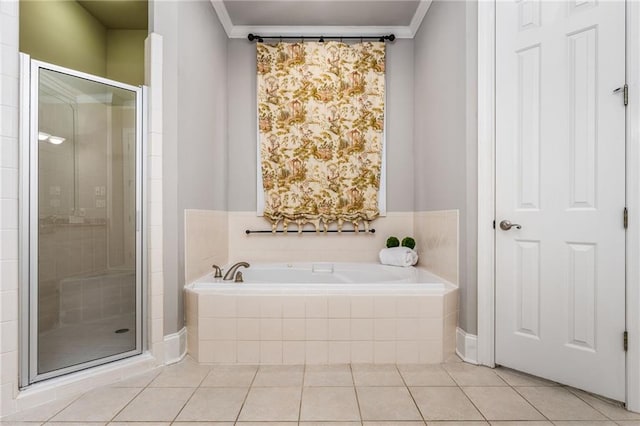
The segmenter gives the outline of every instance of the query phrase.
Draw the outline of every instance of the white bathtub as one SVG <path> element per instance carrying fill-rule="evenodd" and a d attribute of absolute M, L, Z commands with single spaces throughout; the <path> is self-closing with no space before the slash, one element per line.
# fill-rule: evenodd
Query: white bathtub
<path fill-rule="evenodd" d="M 269 293 L 294 292 L 320 292 L 324 293 L 339 292 L 362 292 L 373 291 L 386 293 L 434 291 L 443 291 L 454 286 L 437 276 L 423 269 L 411 267 L 406 268 L 382 265 L 375 263 L 261 263 L 253 264 L 248 268 L 240 268 L 244 282 L 240 283 L 213 278 L 212 272 L 194 282 L 190 287 L 195 290 L 208 290 L 216 292 L 244 292 L 251 291 Z"/>
<path fill-rule="evenodd" d="M 422 268 L 403 268 L 364 263 L 283 263 L 261 264 L 252 262 L 249 268 L 240 268 L 245 282 L 238 283 L 215 279 L 209 274 L 186 286 L 187 345 L 189 354 L 200 363 L 279 364 L 383 363 L 440 363 L 454 352 L 457 320 L 457 287 Z"/>

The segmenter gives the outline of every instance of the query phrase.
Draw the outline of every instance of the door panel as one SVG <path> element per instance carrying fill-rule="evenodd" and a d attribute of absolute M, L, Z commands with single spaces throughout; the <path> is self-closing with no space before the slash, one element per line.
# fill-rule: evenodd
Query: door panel
<path fill-rule="evenodd" d="M 32 86 L 32 123 L 30 191 L 34 194 L 30 207 L 31 228 L 29 382 L 31 383 L 141 353 L 141 234 L 130 223 L 141 203 L 140 180 L 136 178 L 140 171 L 140 158 L 135 147 L 141 143 L 141 89 L 51 65 L 33 61 L 31 70 Z"/>
<path fill-rule="evenodd" d="M 554 2 L 523 0 L 496 3 L 496 221 L 508 220 L 523 227 L 506 230 L 496 229 L 496 363 L 620 400 L 625 398 L 625 357 L 622 340 L 625 323 L 625 233 L 622 216 L 625 200 L 625 111 L 622 95 L 612 91 L 625 83 L 625 2 Z"/>

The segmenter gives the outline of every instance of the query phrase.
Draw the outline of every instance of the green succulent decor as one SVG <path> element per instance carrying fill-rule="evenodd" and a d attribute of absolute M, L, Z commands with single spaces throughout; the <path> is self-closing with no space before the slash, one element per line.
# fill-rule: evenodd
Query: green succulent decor
<path fill-rule="evenodd" d="M 386 242 L 386 246 L 387 248 L 398 247 L 400 244 L 399 238 L 392 236 L 388 238 Z"/>
<path fill-rule="evenodd" d="M 404 237 L 401 244 L 403 247 L 407 247 L 413 250 L 415 248 L 416 244 L 415 240 L 413 238 L 409 237 Z"/>

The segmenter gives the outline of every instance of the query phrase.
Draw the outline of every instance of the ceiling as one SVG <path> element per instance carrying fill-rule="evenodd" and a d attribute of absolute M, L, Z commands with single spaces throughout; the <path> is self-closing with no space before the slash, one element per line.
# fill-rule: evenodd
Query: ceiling
<path fill-rule="evenodd" d="M 77 0 L 86 10 L 103 24 L 108 29 L 133 29 L 146 30 L 148 27 L 148 0 Z"/>
<path fill-rule="evenodd" d="M 419 27 L 431 3 L 431 0 L 210 0 L 214 7 L 229 37 L 234 38 L 244 38 L 250 33 L 259 34 L 264 36 L 275 35 L 292 36 L 299 35 L 323 35 L 327 36 L 340 35 L 373 35 L 393 33 L 400 38 L 412 38 Z"/>
<path fill-rule="evenodd" d="M 419 4 L 419 0 L 403 1 L 312 1 L 263 1 L 225 0 L 224 3 L 233 25 L 271 26 L 409 26 Z"/>

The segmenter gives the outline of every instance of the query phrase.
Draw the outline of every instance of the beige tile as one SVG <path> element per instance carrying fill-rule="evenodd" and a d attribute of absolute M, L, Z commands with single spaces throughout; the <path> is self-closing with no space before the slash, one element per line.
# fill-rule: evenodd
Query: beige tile
<path fill-rule="evenodd" d="M 268 426 L 297 426 L 298 422 L 270 422 L 269 421 Z M 265 426 L 265 422 L 236 422 L 236 425 L 241 426 Z"/>
<path fill-rule="evenodd" d="M 248 388 L 239 388 L 205 388 L 197 389 L 175 420 L 179 421 L 235 421 L 239 413 L 248 391 Z"/>
<path fill-rule="evenodd" d="M 299 422 L 298 424 L 301 426 L 361 426 L 361 422 L 323 422 L 319 421 L 317 422 Z M 271 423 L 268 425 L 271 426 Z"/>
<path fill-rule="evenodd" d="M 202 381 L 208 374 L 210 367 L 197 364 L 191 361 L 186 361 L 169 366 L 164 368 L 162 372 L 149 384 L 149 387 L 174 387 L 178 388 L 195 387 L 199 386 Z"/>
<path fill-rule="evenodd" d="M 238 421 L 297 421 L 299 416 L 301 393 L 301 387 L 280 387 L 278 388 L 252 388 L 250 391 L 239 417 Z"/>
<path fill-rule="evenodd" d="M 238 363 L 245 363 L 254 364 L 260 362 L 260 341 L 237 341 L 237 359 Z"/>
<path fill-rule="evenodd" d="M 249 387 L 254 379 L 258 366 L 230 365 L 228 366 L 214 366 L 201 384 L 202 387 Z"/>
<path fill-rule="evenodd" d="M 360 418 L 354 387 L 311 387 L 303 389 L 300 420 L 305 421 L 346 421 L 359 420 Z"/>
<path fill-rule="evenodd" d="M 66 398 L 61 400 L 57 400 L 46 404 L 19 412 L 3 418 L 0 421 L 5 423 L 12 422 L 43 422 L 50 419 L 69 405 L 77 398 L 77 396 L 73 398 Z"/>
<path fill-rule="evenodd" d="M 302 341 L 282 341 L 283 353 L 283 364 L 297 365 L 305 363 L 306 353 L 306 342 Z"/>
<path fill-rule="evenodd" d="M 451 376 L 459 386 L 508 386 L 495 372 L 495 371 L 487 367 L 473 365 L 465 363 L 445 363 L 444 368 Z"/>
<path fill-rule="evenodd" d="M 424 426 L 426 422 L 420 421 L 407 421 L 397 422 L 377 421 L 372 421 L 368 422 L 363 422 L 363 426 L 420 426 Z"/>
<path fill-rule="evenodd" d="M 160 422 L 165 421 L 172 421 L 177 415 L 194 391 L 194 388 L 147 388 L 140 393 L 135 399 L 116 416 L 115 421 L 156 421 Z"/>
<path fill-rule="evenodd" d="M 234 422 L 217 422 L 211 421 L 213 422 L 175 422 L 171 423 L 171 425 L 180 426 L 234 426 Z M 136 426 L 140 423 L 132 423 L 132 426 Z"/>
<path fill-rule="evenodd" d="M 351 342 L 347 341 L 328 341 L 328 362 L 331 364 L 347 363 L 351 362 Z"/>
<path fill-rule="evenodd" d="M 323 386 L 353 386 L 353 381 L 350 366 L 346 364 L 340 365 L 310 365 L 305 367 L 304 384 L 305 387 Z"/>
<path fill-rule="evenodd" d="M 5 426 L 38 426 L 43 424 L 42 422 L 36 421 L 31 422 L 27 421 L 18 421 L 0 420 L 0 425 Z"/>
<path fill-rule="evenodd" d="M 281 364 L 283 361 L 283 341 L 260 341 L 260 362 L 264 364 Z"/>
<path fill-rule="evenodd" d="M 498 426 L 551 426 L 555 424 L 548 421 L 491 421 L 490 424 Z"/>
<path fill-rule="evenodd" d="M 161 373 L 162 369 L 158 369 L 151 371 L 136 375 L 115 383 L 111 387 L 123 387 L 142 388 L 147 386 Z"/>
<path fill-rule="evenodd" d="M 142 390 L 139 388 L 100 388 L 83 395 L 51 419 L 51 421 L 61 422 L 84 421 L 88 422 L 95 421 L 109 421 L 137 395 Z"/>
<path fill-rule="evenodd" d="M 483 421 L 440 421 L 436 422 L 430 421 L 427 422 L 427 426 L 488 426 L 490 423 Z M 535 424 L 530 426 L 536 426 Z"/>
<path fill-rule="evenodd" d="M 632 420 L 628 421 L 619 421 L 615 422 L 619 425 L 628 426 L 640 426 L 640 421 L 635 420 Z"/>
<path fill-rule="evenodd" d="M 462 390 L 456 387 L 411 387 L 410 390 L 425 420 L 483 420 L 482 416 L 462 391 Z"/>
<path fill-rule="evenodd" d="M 350 344 L 350 355 L 352 363 L 372 363 L 374 360 L 373 345 L 373 341 L 351 341 Z"/>
<path fill-rule="evenodd" d="M 502 367 L 500 367 L 495 369 L 496 374 L 497 374 L 506 382 L 511 386 L 558 386 L 558 384 L 544 379 L 521 372 Z"/>
<path fill-rule="evenodd" d="M 397 366 L 407 386 L 456 386 L 456 384 L 447 372 L 438 364 L 433 365 L 415 364 L 402 364 Z"/>
<path fill-rule="evenodd" d="M 169 422 L 111 422 L 107 425 L 112 426 L 168 426 L 172 424 Z M 194 423 L 190 423 L 191 426 Z"/>
<path fill-rule="evenodd" d="M 295 386 L 301 386 L 302 384 L 304 367 L 300 365 L 292 365 L 290 366 L 260 366 L 253 383 L 253 387 Z"/>
<path fill-rule="evenodd" d="M 543 416 L 513 389 L 508 387 L 465 387 L 463 390 L 483 416 L 488 420 L 546 420 Z"/>
<path fill-rule="evenodd" d="M 593 395 L 586 392 L 570 388 L 566 388 L 571 392 L 604 415 L 610 419 L 615 420 L 640 420 L 640 414 L 629 411 L 623 408 L 622 405 L 598 396 Z"/>
<path fill-rule="evenodd" d="M 46 426 L 104 426 L 108 424 L 105 422 L 89 422 L 83 421 L 81 422 L 48 422 L 43 425 Z"/>
<path fill-rule="evenodd" d="M 328 347 L 329 349 L 328 341 L 305 341 L 305 364 L 309 365 L 314 364 L 328 364 Z"/>
<path fill-rule="evenodd" d="M 589 421 L 581 420 L 579 421 L 554 421 L 553 424 L 557 426 L 614 426 L 618 424 L 625 424 L 623 423 L 617 423 L 613 421 Z"/>
<path fill-rule="evenodd" d="M 388 421 L 397 420 L 421 420 L 420 414 L 411 396 L 405 387 L 356 387 L 361 413 L 363 420 L 383 420 Z"/>
<path fill-rule="evenodd" d="M 400 375 L 395 365 L 384 365 L 363 364 L 352 366 L 354 381 L 356 386 L 403 386 L 404 384 Z M 386 421 L 390 419 L 382 419 Z"/>
<path fill-rule="evenodd" d="M 564 388 L 556 387 L 517 387 L 516 390 L 546 417 L 551 420 L 607 420 L 604 416 Z"/>
<path fill-rule="evenodd" d="M 297 426 L 299 422 L 268 422 L 268 426 Z M 236 422 L 235 424 L 239 426 L 265 426 L 265 422 Z"/>

